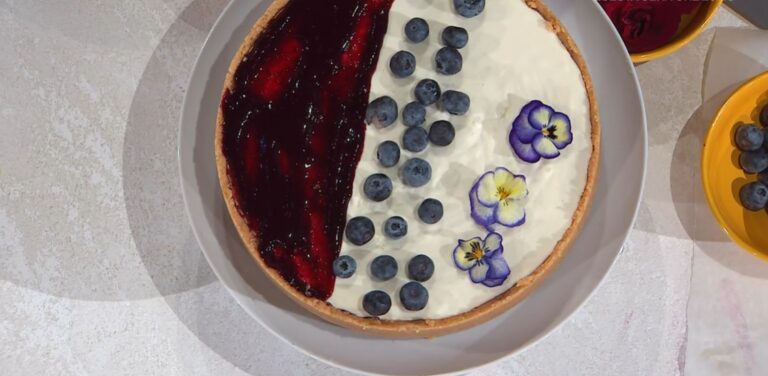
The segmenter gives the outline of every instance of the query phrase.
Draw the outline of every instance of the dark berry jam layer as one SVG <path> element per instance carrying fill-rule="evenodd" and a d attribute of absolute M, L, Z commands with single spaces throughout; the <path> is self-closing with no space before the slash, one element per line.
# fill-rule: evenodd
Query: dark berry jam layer
<path fill-rule="evenodd" d="M 325 300 L 333 293 L 335 279 L 331 264 L 339 253 L 355 171 L 363 149 L 365 128 L 364 117 L 368 101 L 371 80 L 387 27 L 389 10 L 393 0 L 290 0 L 284 8 L 271 20 L 238 67 L 234 76 L 234 86 L 223 94 L 221 106 L 224 121 L 222 146 L 237 208 L 257 237 L 259 250 L 265 262 L 305 295 Z"/>

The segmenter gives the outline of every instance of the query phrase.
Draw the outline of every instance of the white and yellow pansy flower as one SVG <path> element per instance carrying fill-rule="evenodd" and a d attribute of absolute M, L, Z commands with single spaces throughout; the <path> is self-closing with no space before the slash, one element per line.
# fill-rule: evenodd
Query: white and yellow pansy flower
<path fill-rule="evenodd" d="M 487 172 L 480 177 L 470 191 L 470 205 L 472 218 L 479 224 L 492 231 L 492 225 L 497 224 L 507 227 L 515 227 L 525 223 L 525 199 L 528 193 L 525 176 L 514 174 L 504 167 L 499 167 L 491 171 Z"/>

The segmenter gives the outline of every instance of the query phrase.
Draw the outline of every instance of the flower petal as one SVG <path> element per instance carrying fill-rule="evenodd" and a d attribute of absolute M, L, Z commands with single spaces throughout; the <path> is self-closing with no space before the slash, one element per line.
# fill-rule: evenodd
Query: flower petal
<path fill-rule="evenodd" d="M 549 125 L 551 127 L 556 127 L 554 132 L 555 138 L 551 139 L 553 143 L 558 149 L 562 149 L 569 145 L 573 140 L 573 135 L 571 131 L 571 127 L 570 120 L 568 116 L 562 113 L 557 112 L 552 115 Z"/>
<path fill-rule="evenodd" d="M 523 115 L 527 118 L 530 113 L 533 109 L 537 108 L 543 105 L 542 101 L 536 100 L 532 100 L 524 106 L 522 108 L 519 115 Z"/>
<path fill-rule="evenodd" d="M 504 187 L 508 184 L 512 183 L 516 176 L 510 171 L 504 167 L 498 167 L 494 169 L 493 174 L 494 183 L 497 188 Z"/>
<path fill-rule="evenodd" d="M 552 115 L 555 112 L 553 108 L 545 104 L 541 104 L 541 105 L 531 110 L 531 111 L 528 117 L 530 125 L 537 130 L 541 130 L 546 127 L 549 123 Z"/>
<path fill-rule="evenodd" d="M 506 278 L 502 278 L 504 279 L 487 279 L 481 283 L 487 287 L 495 287 L 500 285 L 503 284 Z"/>
<path fill-rule="evenodd" d="M 532 144 L 534 151 L 542 157 L 547 159 L 551 159 L 555 158 L 560 155 L 560 152 L 552 141 L 552 140 L 542 134 L 538 134 L 534 139 Z"/>
<path fill-rule="evenodd" d="M 512 128 L 511 132 L 515 134 L 522 142 L 526 143 L 530 143 L 535 135 L 540 133 L 541 131 L 536 129 L 532 127 L 528 121 L 528 118 L 520 115 L 513 121 Z"/>
<path fill-rule="evenodd" d="M 484 246 L 487 251 L 486 255 L 487 255 L 498 250 L 503 249 L 502 242 L 502 236 L 495 232 L 490 232 L 486 237 L 483 242 Z"/>
<path fill-rule="evenodd" d="M 475 283 L 480 283 L 486 280 L 489 269 L 489 263 L 479 263 L 470 269 L 469 273 L 471 281 Z"/>
<path fill-rule="evenodd" d="M 495 216 L 496 222 L 507 227 L 515 227 L 524 224 L 526 216 L 524 206 L 522 202 L 517 200 L 507 200 L 496 208 Z"/>
<path fill-rule="evenodd" d="M 489 267 L 487 278 L 493 280 L 498 279 L 505 280 L 509 275 L 511 271 L 506 261 L 501 252 L 497 252 L 491 257 L 486 259 L 486 263 Z"/>
<path fill-rule="evenodd" d="M 476 184 L 477 188 L 477 197 L 480 203 L 486 206 L 494 207 L 499 204 L 498 188 L 496 184 L 493 171 L 489 171 L 482 175 Z"/>
<path fill-rule="evenodd" d="M 541 131 L 532 127 L 528 119 L 530 113 L 533 109 L 542 105 L 542 101 L 534 100 L 525 105 L 521 110 L 520 114 L 514 119 L 511 132 L 516 134 L 519 140 L 520 140 L 524 143 L 530 143 L 535 135 Z"/>
<path fill-rule="evenodd" d="M 472 242 L 481 242 L 481 238 L 477 237 L 467 240 L 459 240 L 457 246 L 454 250 L 453 257 L 455 265 L 461 270 L 465 271 L 477 264 L 477 260 L 471 257 L 472 253 Z"/>
<path fill-rule="evenodd" d="M 500 167 L 495 170 L 494 178 L 497 189 L 501 188 L 508 193 L 507 199 L 520 199 L 527 196 L 527 186 L 525 178 L 523 175 L 515 175 L 505 168 Z"/>
<path fill-rule="evenodd" d="M 486 206 L 479 202 L 477 195 L 477 190 L 473 189 L 469 194 L 470 198 L 470 203 L 471 215 L 475 222 L 482 226 L 487 227 L 494 223 L 495 219 L 494 213 L 495 209 L 491 207 Z"/>
<path fill-rule="evenodd" d="M 509 140 L 510 144 L 518 157 L 524 161 L 530 163 L 534 163 L 539 161 L 541 157 L 538 153 L 534 150 L 532 145 L 527 143 L 523 143 L 517 136 L 513 131 L 510 135 Z M 541 135 L 540 131 L 538 134 Z"/>

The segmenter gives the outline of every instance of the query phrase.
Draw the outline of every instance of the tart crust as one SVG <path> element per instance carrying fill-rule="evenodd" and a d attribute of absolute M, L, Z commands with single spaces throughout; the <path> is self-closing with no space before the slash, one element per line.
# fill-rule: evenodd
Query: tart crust
<path fill-rule="evenodd" d="M 375 318 L 364 318 L 334 307 L 325 301 L 305 296 L 285 281 L 277 271 L 268 266 L 260 256 L 258 240 L 248 226 L 244 217 L 239 213 L 233 198 L 226 159 L 222 152 L 223 115 L 220 107 L 218 114 L 215 136 L 215 155 L 219 180 L 228 211 L 239 234 L 250 254 L 271 281 L 302 307 L 331 323 L 373 335 L 392 338 L 424 338 L 435 337 L 459 331 L 485 322 L 499 315 L 522 301 L 551 273 L 555 270 L 576 238 L 586 219 L 596 185 L 600 151 L 600 127 L 597 103 L 592 82 L 584 60 L 565 28 L 549 9 L 539 0 L 524 0 L 527 5 L 541 14 L 552 32 L 557 35 L 581 71 L 590 106 L 592 153 L 588 165 L 586 185 L 573 216 L 571 224 L 545 261 L 530 274 L 520 280 L 508 290 L 467 312 L 440 319 L 404 320 L 390 320 Z M 290 0 L 274 0 L 263 16 L 255 23 L 231 62 L 226 78 L 223 92 L 233 87 L 234 74 L 246 54 L 269 22 Z"/>

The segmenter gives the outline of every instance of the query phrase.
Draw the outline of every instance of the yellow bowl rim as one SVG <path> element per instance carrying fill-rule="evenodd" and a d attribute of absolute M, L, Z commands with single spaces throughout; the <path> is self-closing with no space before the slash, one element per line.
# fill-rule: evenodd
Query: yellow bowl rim
<path fill-rule="evenodd" d="M 725 109 L 729 102 L 742 90 L 758 81 L 768 78 L 768 70 L 750 79 L 738 87 L 727 99 L 720 108 L 711 123 L 706 135 L 701 158 L 701 181 L 709 208 L 720 226 L 732 241 L 748 252 L 761 259 L 768 262 L 768 254 L 760 251 L 750 244 L 733 234 L 730 227 L 716 207 L 713 193 L 709 186 L 705 171 L 707 171 L 709 166 L 708 160 L 709 150 L 706 146 L 712 144 L 713 140 L 709 140 L 714 136 L 712 130 L 717 122 L 724 116 Z"/>
<path fill-rule="evenodd" d="M 660 58 L 670 54 L 683 47 L 698 36 L 710 22 L 722 4 L 724 0 L 712 0 L 707 2 L 706 6 L 708 6 L 703 20 L 697 25 L 689 25 L 687 32 L 678 39 L 659 48 L 644 52 L 630 54 L 633 63 L 637 64 L 642 63 Z"/>

